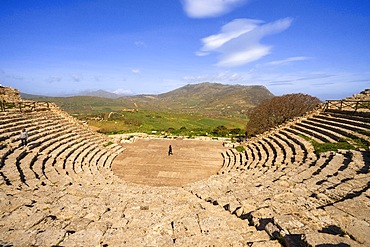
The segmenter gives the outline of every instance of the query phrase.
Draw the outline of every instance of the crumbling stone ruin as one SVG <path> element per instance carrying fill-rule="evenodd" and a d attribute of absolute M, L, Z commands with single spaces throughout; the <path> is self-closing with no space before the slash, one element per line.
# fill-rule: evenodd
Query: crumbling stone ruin
<path fill-rule="evenodd" d="M 51 107 L 55 107 L 57 106 L 53 103 L 45 102 L 38 102 L 27 100 L 25 100 L 21 99 L 19 91 L 10 87 L 5 87 L 0 85 L 0 111 L 10 111 L 14 110 L 22 112 L 37 111 L 43 111 L 50 108 Z"/>
<path fill-rule="evenodd" d="M 355 94 L 342 100 L 328 100 L 325 105 L 325 109 L 332 110 L 346 111 L 350 113 L 351 112 L 364 112 L 368 114 L 370 114 L 370 89 L 365 89 L 365 90 L 359 93 L 360 94 Z"/>
<path fill-rule="evenodd" d="M 0 101 L 16 102 L 21 100 L 19 91 L 10 87 L 5 87 L 0 85 Z"/>
<path fill-rule="evenodd" d="M 345 112 L 315 111 L 264 134 L 249 140 L 244 145 L 244 153 L 232 148 L 225 151 L 222 167 L 218 173 L 206 179 L 180 187 L 152 187 L 127 183 L 116 176 L 110 167 L 117 155 L 126 155 L 123 146 L 111 144 L 108 138 L 90 130 L 55 106 L 40 111 L 20 112 L 15 110 L 0 112 L 0 246 L 254 246 L 370 246 L 370 178 L 369 173 L 370 161 L 369 148 L 362 146 L 355 150 L 343 149 L 315 154 L 311 140 L 321 143 L 337 143 L 348 139 L 353 145 L 370 143 L 370 117 L 359 114 L 349 114 Z M 21 128 L 27 128 L 29 135 L 29 148 L 20 148 L 18 137 Z"/>
<path fill-rule="evenodd" d="M 358 94 L 356 94 L 352 96 L 347 97 L 346 100 L 365 100 L 369 101 L 370 99 L 370 89 L 366 89 Z"/>

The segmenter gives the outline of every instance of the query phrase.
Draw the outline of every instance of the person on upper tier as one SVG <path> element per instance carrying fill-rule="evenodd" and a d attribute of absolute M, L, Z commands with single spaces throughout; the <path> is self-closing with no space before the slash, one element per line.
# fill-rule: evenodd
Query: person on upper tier
<path fill-rule="evenodd" d="M 24 148 L 25 147 L 27 146 L 27 142 L 28 134 L 26 130 L 27 129 L 22 129 L 21 133 L 20 134 L 19 139 L 21 140 L 21 144 Z"/>

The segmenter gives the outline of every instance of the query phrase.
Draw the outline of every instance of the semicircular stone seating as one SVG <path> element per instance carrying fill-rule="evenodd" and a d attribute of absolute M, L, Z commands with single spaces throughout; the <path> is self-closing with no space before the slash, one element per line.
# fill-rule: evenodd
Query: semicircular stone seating
<path fill-rule="evenodd" d="M 366 246 L 370 245 L 370 179 L 369 171 L 370 161 L 370 114 L 339 111 L 323 111 L 319 109 L 280 127 L 256 137 L 250 138 L 243 146 L 245 151 L 239 152 L 232 147 L 222 155 L 224 159 L 223 166 L 217 176 L 190 185 L 186 188 L 197 196 L 214 205 L 218 205 L 237 217 L 247 219 L 250 224 L 261 230 L 265 230 L 274 239 L 284 239 L 284 243 L 288 246 Z M 311 141 L 321 144 L 343 142 L 347 142 L 358 148 L 354 150 L 345 150 L 329 151 L 316 155 Z M 370 89 L 366 91 L 370 97 Z"/>
<path fill-rule="evenodd" d="M 312 142 L 321 144 L 347 141 L 356 147 L 359 143 L 370 145 L 370 117 L 365 114 L 350 114 L 339 111 L 334 112 L 317 110 L 245 142 L 243 153 L 232 147 L 222 154 L 224 161 L 219 173 L 206 179 L 181 187 L 151 187 L 124 182 L 113 174 L 111 165 L 115 157 L 125 151 L 121 145 L 111 143 L 109 137 L 94 132 L 52 104 L 47 110 L 26 112 L 12 111 L 0 112 L 0 246 L 254 246 L 370 246 L 370 178 L 369 174 L 370 158 L 368 149 L 347 150 L 343 149 L 316 154 Z M 27 148 L 21 147 L 18 139 L 19 133 L 22 128 L 28 129 L 29 143 Z"/>

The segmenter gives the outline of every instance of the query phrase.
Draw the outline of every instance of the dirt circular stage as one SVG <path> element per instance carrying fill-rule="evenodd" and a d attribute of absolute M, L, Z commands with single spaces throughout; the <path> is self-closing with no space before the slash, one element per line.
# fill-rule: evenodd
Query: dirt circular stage
<path fill-rule="evenodd" d="M 227 149 L 222 146 L 222 141 L 181 140 L 179 139 L 174 140 L 162 139 L 139 139 L 132 143 L 124 144 L 125 151 L 116 157 L 112 165 L 113 172 L 125 181 L 152 186 L 180 186 L 206 178 L 217 173 L 223 163 L 223 158 L 221 153 Z M 168 156 L 169 145 L 172 145 L 173 155 Z"/>

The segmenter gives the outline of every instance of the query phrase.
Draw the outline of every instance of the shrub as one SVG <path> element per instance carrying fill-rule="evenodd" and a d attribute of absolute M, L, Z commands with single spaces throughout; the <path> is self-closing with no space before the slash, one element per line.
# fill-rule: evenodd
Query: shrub
<path fill-rule="evenodd" d="M 237 135 L 242 133 L 242 130 L 239 128 L 235 128 L 230 130 L 230 134 Z"/>
<path fill-rule="evenodd" d="M 126 119 L 125 118 L 124 123 L 128 125 L 139 126 L 142 124 L 142 121 L 134 119 Z"/>
<path fill-rule="evenodd" d="M 107 143 L 103 144 L 104 147 L 106 147 L 113 144 L 114 143 L 110 141 Z"/>
<path fill-rule="evenodd" d="M 244 152 L 245 150 L 246 149 L 242 146 L 237 146 L 235 149 L 239 152 Z"/>

